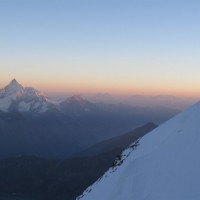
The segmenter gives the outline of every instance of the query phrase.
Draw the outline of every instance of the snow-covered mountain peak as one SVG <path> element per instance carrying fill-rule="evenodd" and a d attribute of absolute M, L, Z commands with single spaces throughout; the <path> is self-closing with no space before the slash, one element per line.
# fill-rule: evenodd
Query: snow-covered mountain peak
<path fill-rule="evenodd" d="M 26 87 L 24 90 L 23 96 L 27 98 L 28 99 L 38 98 L 42 99 L 46 101 L 48 101 L 48 97 L 42 93 L 38 91 L 31 87 Z"/>
<path fill-rule="evenodd" d="M 13 79 L 6 87 L 0 90 L 0 110 L 3 111 L 7 112 L 11 109 L 17 109 L 18 111 L 25 112 L 31 111 L 38 112 L 44 112 L 47 110 L 48 104 L 53 103 L 51 102 L 50 102 L 46 96 L 38 91 L 31 87 L 24 87 L 15 80 L 17 79 Z"/>
<path fill-rule="evenodd" d="M 5 87 L 11 89 L 12 89 L 16 91 L 17 90 L 24 88 L 23 87 L 21 84 L 16 81 L 16 79 L 14 79 L 8 84 L 9 85 Z"/>
<path fill-rule="evenodd" d="M 14 95 L 18 93 L 23 91 L 23 86 L 16 81 L 16 79 L 13 79 L 6 87 L 0 90 L 0 97 Z"/>
<path fill-rule="evenodd" d="M 14 77 L 13 81 L 12 79 L 9 85 L 11 84 L 14 85 L 20 85 Z"/>
<path fill-rule="evenodd" d="M 200 182 L 200 172 L 199 174 L 200 162 L 199 156 L 200 148 L 200 101 L 190 108 L 176 116 L 159 127 L 155 129 L 125 150 L 117 159 L 114 166 L 107 171 L 104 176 L 91 186 L 77 199 L 86 200 L 125 200 L 123 199 L 130 200 L 134 199 L 141 200 L 193 200 L 200 200 L 200 192 L 199 188 Z"/>

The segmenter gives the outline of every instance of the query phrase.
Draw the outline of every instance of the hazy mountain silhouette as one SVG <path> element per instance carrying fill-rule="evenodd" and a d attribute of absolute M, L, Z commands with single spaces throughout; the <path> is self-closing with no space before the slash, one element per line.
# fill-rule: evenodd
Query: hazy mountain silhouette
<path fill-rule="evenodd" d="M 137 128 L 130 132 L 104 141 L 100 142 L 85 150 L 78 154 L 76 155 L 79 156 L 93 156 L 101 154 L 118 149 L 120 151 L 121 151 L 126 148 L 134 141 L 142 137 L 148 132 L 149 132 L 158 126 L 153 123 L 148 123 L 143 126 L 138 128 Z"/>
<path fill-rule="evenodd" d="M 36 156 L 50 158 L 67 158 L 101 141 L 121 134 L 129 131 L 149 121 L 154 121 L 158 124 L 166 120 L 178 112 L 176 110 L 164 109 L 161 108 L 155 109 L 139 107 L 133 107 L 122 104 L 93 103 L 77 95 L 73 96 L 58 104 L 53 102 L 45 95 L 30 87 L 24 87 L 14 79 L 4 88 L 0 92 L 0 159 L 21 156 Z"/>
<path fill-rule="evenodd" d="M 123 148 L 125 148 L 131 143 L 140 137 L 146 134 L 157 126 L 152 123 L 149 123 L 136 129 L 130 133 L 121 135 L 122 136 L 103 142 L 107 145 L 101 146 L 101 150 L 98 155 L 86 157 L 81 157 L 63 160 L 57 160 L 32 157 L 21 157 L 0 161 L 0 199 L 3 197 L 8 197 L 12 200 L 19 198 L 26 200 L 30 198 L 34 199 L 50 199 L 65 200 L 63 199 L 74 200 L 79 195 L 91 184 L 99 178 L 107 169 L 113 165 L 116 156 L 120 154 Z M 112 149 L 108 148 L 107 144 L 111 145 Z"/>

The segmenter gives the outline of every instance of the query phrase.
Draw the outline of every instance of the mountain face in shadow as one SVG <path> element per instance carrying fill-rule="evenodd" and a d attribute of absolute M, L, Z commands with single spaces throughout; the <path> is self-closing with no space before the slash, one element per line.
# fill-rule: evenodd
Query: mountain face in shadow
<path fill-rule="evenodd" d="M 38 114 L 15 112 L 0 112 L 0 159 L 19 156 L 36 156 L 50 158 L 66 158 L 79 152 L 100 141 L 119 135 L 120 133 L 127 132 L 133 127 L 139 124 L 137 117 L 137 122 L 135 122 L 136 117 L 134 113 L 132 114 L 122 115 L 106 111 L 100 111 L 92 114 L 75 116 L 65 114 L 53 110 L 47 112 Z M 145 122 L 148 118 L 141 119 L 140 123 Z"/>
<path fill-rule="evenodd" d="M 137 107 L 133 107 L 122 104 L 93 103 L 77 95 L 68 98 L 60 103 L 56 103 L 52 101 L 45 95 L 33 88 L 29 87 L 24 87 L 14 79 L 4 88 L 0 90 L 0 159 L 21 156 L 36 156 L 55 159 L 61 159 L 68 158 L 81 151 L 99 142 L 119 135 L 125 132 L 127 132 L 149 121 L 153 121 L 158 124 L 166 120 L 175 114 L 177 111 L 164 108 L 157 108 L 157 109 Z"/>
<path fill-rule="evenodd" d="M 70 159 L 60 160 L 39 158 L 37 157 L 21 157 L 10 159 L 0 161 L 0 199 L 13 200 L 27 200 L 31 199 L 36 200 L 40 199 L 43 200 L 47 199 L 50 200 L 73 200 L 85 190 L 90 185 L 100 177 L 108 168 L 113 166 L 116 156 L 120 154 L 123 149 L 136 140 L 146 134 L 157 126 L 152 123 L 147 124 L 129 133 L 124 134 L 119 137 L 103 142 L 104 145 L 98 144 L 90 149 L 92 150 L 97 149 L 96 154 L 85 157 L 78 157 Z M 113 148 L 108 148 L 109 145 Z"/>
<path fill-rule="evenodd" d="M 151 122 L 150 122 L 141 127 L 137 128 L 130 132 L 107 140 L 101 142 L 96 144 L 89 148 L 85 150 L 78 154 L 76 155 L 79 156 L 93 156 L 101 154 L 118 149 L 121 151 L 126 148 L 134 141 L 142 137 L 148 132 L 149 132 L 158 126 Z"/>
<path fill-rule="evenodd" d="M 36 156 L 50 158 L 67 158 L 83 150 L 96 143 L 109 138 L 114 137 L 130 130 L 152 118 L 155 119 L 162 115 L 162 114 L 155 116 L 149 111 L 147 110 L 143 117 L 140 113 L 141 109 L 136 110 L 131 108 L 117 107 L 117 105 L 111 106 L 99 106 L 91 104 L 94 108 L 92 112 L 85 114 L 81 114 L 82 111 L 75 115 L 65 111 L 64 109 L 60 112 L 53 108 L 43 113 L 23 112 L 14 111 L 6 112 L 0 112 L 0 159 L 19 156 Z M 171 114 L 166 114 L 164 118 L 168 118 Z"/>

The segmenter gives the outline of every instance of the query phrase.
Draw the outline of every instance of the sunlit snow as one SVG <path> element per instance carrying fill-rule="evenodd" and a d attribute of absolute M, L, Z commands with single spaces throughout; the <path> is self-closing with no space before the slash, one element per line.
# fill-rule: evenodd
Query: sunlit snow
<path fill-rule="evenodd" d="M 9 111 L 10 108 L 13 103 L 17 103 L 18 111 L 23 112 L 34 111 L 41 112 L 45 112 L 48 108 L 48 103 L 51 103 L 46 96 L 41 93 L 33 88 L 29 87 L 24 87 L 18 83 L 15 79 L 13 79 L 8 86 L 0 90 L 0 111 L 4 111 L 5 112 Z"/>

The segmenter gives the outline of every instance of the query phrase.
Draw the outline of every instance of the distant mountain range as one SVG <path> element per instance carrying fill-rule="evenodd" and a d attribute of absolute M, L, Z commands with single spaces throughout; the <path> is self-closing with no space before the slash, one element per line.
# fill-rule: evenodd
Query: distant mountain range
<path fill-rule="evenodd" d="M 6 86 L 6 87 L 0 90 L 0 159 L 11 157 L 26 156 L 37 156 L 49 158 L 66 158 L 72 156 L 96 143 L 109 138 L 117 136 L 150 121 L 154 121 L 155 123 L 159 124 L 168 119 L 177 113 L 177 110 L 162 108 L 132 107 L 127 105 L 119 104 L 93 103 L 77 95 L 70 97 L 60 103 L 56 103 L 51 100 L 45 95 L 38 91 L 30 87 L 24 87 L 14 79 Z"/>

